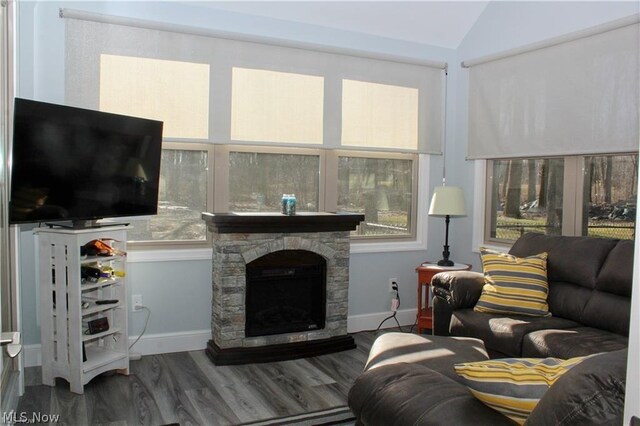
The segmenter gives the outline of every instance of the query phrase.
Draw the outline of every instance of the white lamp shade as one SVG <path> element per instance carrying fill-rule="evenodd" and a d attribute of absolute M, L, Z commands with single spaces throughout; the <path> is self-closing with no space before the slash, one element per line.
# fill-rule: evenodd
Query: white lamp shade
<path fill-rule="evenodd" d="M 429 212 L 428 214 L 432 216 L 466 216 L 465 203 L 462 188 L 454 186 L 440 186 L 435 188 L 431 201 Z"/>

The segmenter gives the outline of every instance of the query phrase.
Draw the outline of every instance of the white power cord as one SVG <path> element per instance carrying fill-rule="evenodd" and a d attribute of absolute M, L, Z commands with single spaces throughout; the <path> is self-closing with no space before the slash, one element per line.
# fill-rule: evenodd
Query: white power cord
<path fill-rule="evenodd" d="M 391 301 L 391 308 L 392 314 L 381 321 L 379 325 L 375 331 L 379 331 L 382 326 L 387 320 L 391 319 L 395 320 L 399 330 L 402 332 L 403 331 L 397 318 L 397 312 L 400 306 L 400 299 L 398 285 L 395 281 L 392 284 L 392 288 L 395 294 Z"/>

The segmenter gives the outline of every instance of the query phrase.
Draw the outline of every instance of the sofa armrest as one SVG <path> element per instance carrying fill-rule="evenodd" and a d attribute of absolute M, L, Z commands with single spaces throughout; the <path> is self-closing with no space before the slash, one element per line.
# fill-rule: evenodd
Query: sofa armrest
<path fill-rule="evenodd" d="M 364 373 L 358 377 L 349 392 L 348 404 L 356 418 L 356 424 L 369 426 L 382 425 L 426 425 L 455 424 L 461 426 L 494 425 L 514 425 L 511 421 L 472 396 L 465 386 L 440 373 L 420 365 L 400 362 L 375 368 Z"/>
<path fill-rule="evenodd" d="M 445 301 L 452 310 L 459 309 L 471 308 L 475 305 L 481 294 L 484 283 L 484 276 L 482 273 L 469 271 L 453 271 L 449 272 L 443 272 L 436 274 L 433 278 L 431 283 L 435 297 Z"/>
<path fill-rule="evenodd" d="M 446 336 L 450 335 L 449 328 L 453 311 L 459 309 L 470 308 L 474 306 L 480 296 L 482 288 L 484 284 L 484 277 L 482 273 L 467 271 L 438 272 L 433 278 L 431 284 L 434 295 L 432 303 L 433 309 L 432 317 L 433 321 L 432 329 L 434 335 Z"/>

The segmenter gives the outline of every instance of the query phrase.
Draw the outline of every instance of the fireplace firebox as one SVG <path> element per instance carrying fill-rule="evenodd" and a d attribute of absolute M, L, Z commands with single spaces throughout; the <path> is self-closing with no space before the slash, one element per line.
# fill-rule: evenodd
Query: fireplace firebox
<path fill-rule="evenodd" d="M 325 325 L 326 287 L 326 261 L 322 256 L 305 250 L 282 250 L 267 254 L 247 264 L 246 269 L 247 282 L 246 295 L 246 315 L 245 332 L 247 337 L 252 337 L 322 329 Z"/>

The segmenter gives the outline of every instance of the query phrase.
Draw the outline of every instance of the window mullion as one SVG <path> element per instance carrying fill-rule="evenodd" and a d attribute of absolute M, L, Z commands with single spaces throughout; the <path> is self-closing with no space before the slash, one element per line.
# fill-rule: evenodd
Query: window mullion
<path fill-rule="evenodd" d="M 215 146 L 209 143 L 207 150 L 207 165 L 208 169 L 207 174 L 207 191 L 206 198 L 207 212 L 214 212 L 214 207 L 216 188 L 216 183 L 217 185 L 215 174 L 216 157 Z M 209 238 L 211 234 L 207 233 L 207 238 Z"/>
<path fill-rule="evenodd" d="M 578 182 L 580 173 L 579 161 L 581 157 L 573 156 L 568 156 L 564 158 L 563 206 L 562 229 L 562 235 L 567 235 L 572 236 L 577 235 L 581 235 L 580 230 L 582 220 L 579 215 L 581 210 L 581 204 L 578 199 L 581 201 L 582 195 L 581 187 L 578 186 Z"/>
<path fill-rule="evenodd" d="M 216 213 L 223 213 L 229 211 L 229 189 L 230 185 L 229 164 L 229 147 L 225 145 L 215 145 L 214 150 L 214 156 L 213 179 L 214 183 L 213 196 L 213 204 L 212 211 Z"/>
<path fill-rule="evenodd" d="M 576 193 L 575 202 L 575 235 L 578 236 L 588 235 L 589 210 L 585 205 L 585 199 L 589 199 L 590 188 L 585 185 L 585 157 L 579 156 L 575 157 L 576 167 L 575 189 Z"/>
<path fill-rule="evenodd" d="M 327 149 L 321 157 L 320 201 L 320 211 L 336 212 L 338 207 L 338 155 L 337 151 Z"/>

